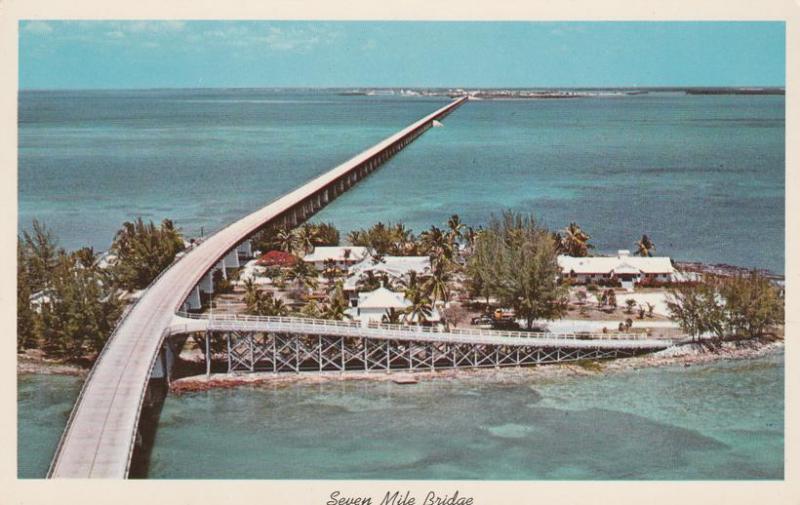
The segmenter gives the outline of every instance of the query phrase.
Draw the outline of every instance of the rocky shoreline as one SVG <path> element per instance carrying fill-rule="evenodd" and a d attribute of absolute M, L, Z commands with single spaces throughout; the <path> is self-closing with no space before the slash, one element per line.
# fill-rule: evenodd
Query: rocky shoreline
<path fill-rule="evenodd" d="M 514 382 L 522 380 L 548 380 L 568 377 L 593 376 L 664 366 L 681 366 L 688 367 L 721 361 L 753 359 L 784 351 L 783 338 L 769 341 L 749 341 L 727 342 L 712 349 L 706 344 L 688 344 L 672 347 L 655 353 L 629 358 L 544 365 L 535 367 L 444 370 L 429 372 L 397 372 L 387 373 L 383 371 L 342 373 L 336 372 L 310 372 L 273 374 L 269 372 L 263 372 L 236 374 L 214 373 L 208 378 L 204 375 L 192 375 L 174 380 L 170 386 L 170 392 L 177 394 L 245 386 L 258 387 L 283 387 L 295 384 L 316 384 L 346 381 L 388 381 L 408 383 L 438 380 L 451 380 L 485 382 Z M 86 376 L 90 368 L 43 357 L 40 353 L 27 352 L 17 356 L 17 374 L 28 374 Z"/>
<path fill-rule="evenodd" d="M 767 342 L 727 342 L 711 351 L 706 345 L 691 344 L 670 348 L 656 353 L 630 358 L 602 361 L 591 361 L 517 368 L 440 370 L 432 372 L 350 372 L 343 374 L 336 372 L 310 372 L 275 374 L 268 372 L 234 374 L 214 373 L 208 378 L 204 375 L 190 376 L 174 380 L 169 388 L 172 393 L 178 394 L 244 386 L 257 387 L 285 387 L 295 384 L 317 384 L 346 381 L 387 381 L 408 383 L 438 380 L 448 380 L 507 383 L 523 380 L 550 380 L 568 377 L 593 376 L 663 366 L 681 366 L 688 367 L 720 361 L 752 359 L 783 351 L 784 346 L 783 339 Z"/>
<path fill-rule="evenodd" d="M 47 375 L 56 374 L 60 375 L 83 376 L 88 374 L 89 368 L 75 364 L 44 357 L 43 353 L 30 350 L 17 355 L 17 374 L 36 374 Z"/>

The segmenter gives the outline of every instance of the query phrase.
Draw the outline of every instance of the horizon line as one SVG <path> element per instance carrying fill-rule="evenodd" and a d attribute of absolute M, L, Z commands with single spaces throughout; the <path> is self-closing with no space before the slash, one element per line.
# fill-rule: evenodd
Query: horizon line
<path fill-rule="evenodd" d="M 573 85 L 567 86 L 550 85 L 546 86 L 462 86 L 386 85 L 379 86 L 357 85 L 317 86 L 303 85 L 279 86 L 163 86 L 119 88 L 115 87 L 37 88 L 22 88 L 18 87 L 18 91 L 148 91 L 171 90 L 254 90 L 258 89 L 271 90 L 289 90 L 294 89 L 319 90 L 363 89 L 386 90 L 402 89 L 423 90 L 554 90 L 598 90 L 621 89 L 660 90 L 713 89 L 780 89 L 785 91 L 785 84 L 779 85 L 745 84 L 747 85 L 613 85 L 603 86 L 593 85 L 577 86 Z"/>

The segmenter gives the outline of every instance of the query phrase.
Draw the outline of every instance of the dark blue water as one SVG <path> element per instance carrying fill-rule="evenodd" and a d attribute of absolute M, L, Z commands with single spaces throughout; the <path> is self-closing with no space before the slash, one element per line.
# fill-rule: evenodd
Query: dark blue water
<path fill-rule="evenodd" d="M 432 129 L 372 176 L 324 210 L 317 219 L 332 221 L 344 230 L 366 226 L 378 220 L 403 221 L 417 230 L 441 224 L 454 212 L 473 225 L 485 222 L 491 213 L 507 207 L 533 212 L 554 228 L 576 220 L 589 231 L 600 252 L 630 247 L 645 232 L 655 240 L 658 252 L 680 259 L 730 263 L 784 272 L 784 98 L 780 96 L 687 96 L 679 94 L 651 94 L 618 98 L 522 101 L 472 101 L 447 118 L 445 128 Z M 67 248 L 89 244 L 103 250 L 122 221 L 139 215 L 156 220 L 171 216 L 190 234 L 211 230 L 230 222 L 344 160 L 443 104 L 445 99 L 390 96 L 339 96 L 329 91 L 229 90 L 26 92 L 20 93 L 19 154 L 19 224 L 26 227 L 35 216 L 53 226 Z"/>

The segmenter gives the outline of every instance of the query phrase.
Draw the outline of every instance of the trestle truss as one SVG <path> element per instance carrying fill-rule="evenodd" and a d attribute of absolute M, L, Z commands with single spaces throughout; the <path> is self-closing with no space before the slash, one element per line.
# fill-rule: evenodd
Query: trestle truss
<path fill-rule="evenodd" d="M 226 344 L 228 372 L 299 372 L 304 371 L 333 372 L 358 371 L 362 372 L 383 371 L 434 371 L 439 369 L 508 367 L 628 357 L 645 352 L 641 349 L 629 348 L 557 347 L 459 343 L 406 340 L 376 339 L 372 338 L 231 331 L 233 332 L 208 332 L 208 339 L 224 339 Z"/>

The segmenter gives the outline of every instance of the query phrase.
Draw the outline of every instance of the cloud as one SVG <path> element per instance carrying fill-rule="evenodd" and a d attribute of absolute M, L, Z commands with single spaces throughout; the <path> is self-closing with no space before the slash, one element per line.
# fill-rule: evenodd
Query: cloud
<path fill-rule="evenodd" d="M 141 33 L 145 32 L 150 33 L 173 32 L 180 31 L 184 29 L 187 24 L 183 21 L 145 21 L 123 22 L 119 23 L 119 28 L 128 32 L 135 33 Z"/>
<path fill-rule="evenodd" d="M 141 47 L 155 47 L 144 42 L 158 42 L 159 46 L 186 51 L 202 51 L 214 46 L 241 50 L 244 55 L 255 51 L 294 52 L 305 53 L 315 48 L 327 46 L 345 34 L 338 27 L 327 24 L 311 24 L 256 22 L 236 22 L 200 23 L 166 20 L 147 20 L 117 21 L 71 21 L 57 22 L 29 21 L 21 29 L 32 33 L 41 34 L 51 33 L 63 41 L 68 41 L 112 45 L 116 47 L 132 44 Z M 375 48 L 375 40 L 365 42 L 364 51 Z"/>
<path fill-rule="evenodd" d="M 283 51 L 307 51 L 322 43 L 327 43 L 337 38 L 341 34 L 333 30 L 321 27 L 297 28 L 288 28 L 288 29 L 272 26 L 267 29 L 266 35 L 255 36 L 250 40 L 265 44 L 274 50 Z"/>
<path fill-rule="evenodd" d="M 53 30 L 52 26 L 46 22 L 40 21 L 30 21 L 25 23 L 25 25 L 23 29 L 27 32 L 39 35 L 48 34 L 52 32 Z"/>

